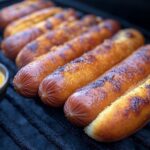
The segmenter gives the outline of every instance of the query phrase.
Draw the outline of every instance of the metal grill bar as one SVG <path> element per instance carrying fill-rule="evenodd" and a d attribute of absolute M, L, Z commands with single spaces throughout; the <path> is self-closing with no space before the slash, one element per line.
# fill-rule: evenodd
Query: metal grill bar
<path fill-rule="evenodd" d="M 20 148 L 28 150 L 34 150 L 34 148 L 28 143 L 29 142 L 25 140 L 24 137 L 17 133 L 15 125 L 11 122 L 10 121 L 8 125 L 8 119 L 9 119 L 6 115 L 1 109 L 0 111 L 0 124 L 2 127 L 10 136 L 15 142 L 19 147 L 20 145 Z M 21 136 L 18 136 L 19 135 Z"/>

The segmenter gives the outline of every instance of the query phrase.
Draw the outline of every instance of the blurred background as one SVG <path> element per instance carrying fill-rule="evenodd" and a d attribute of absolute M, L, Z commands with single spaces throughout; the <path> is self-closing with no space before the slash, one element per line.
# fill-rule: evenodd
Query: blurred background
<path fill-rule="evenodd" d="M 150 30 L 150 0 L 70 0 L 71 1 L 78 1 L 82 3 L 84 3 L 99 9 L 110 13 L 114 15 L 116 15 L 127 20 L 128 21 L 142 27 L 147 29 Z M 13 0 L 0 0 L 0 3 L 2 7 L 4 3 L 5 2 L 9 2 L 10 5 L 15 1 Z M 67 0 L 62 0 L 64 2 L 69 0 Z M 20 0 L 14 0 L 16 1 L 22 1 Z"/>
<path fill-rule="evenodd" d="M 145 28 L 148 29 L 150 29 L 150 0 L 77 0 L 83 3 L 85 3 L 91 5 L 95 7 L 113 14 L 123 18 L 129 21 L 130 22 Z"/>

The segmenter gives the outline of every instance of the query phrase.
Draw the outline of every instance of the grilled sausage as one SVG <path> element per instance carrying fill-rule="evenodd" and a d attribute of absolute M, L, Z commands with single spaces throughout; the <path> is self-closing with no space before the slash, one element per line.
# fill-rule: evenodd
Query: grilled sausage
<path fill-rule="evenodd" d="M 85 128 L 85 132 L 91 137 L 99 141 L 111 142 L 112 141 L 117 141 L 126 137 L 134 133 L 141 128 L 147 123 L 150 121 L 150 78 L 143 83 L 143 84 L 132 90 L 123 96 L 119 98 L 114 102 L 98 115 L 96 119 L 89 125 Z"/>
<path fill-rule="evenodd" d="M 62 27 L 44 34 L 34 41 L 30 43 L 23 48 L 18 55 L 16 59 L 16 63 L 19 68 L 24 66 L 35 59 L 35 57 L 37 57 L 50 51 L 53 46 L 57 46 L 62 44 L 69 40 L 73 39 L 76 36 L 84 32 L 88 29 L 87 27 L 91 26 L 98 23 L 99 22 L 103 20 L 101 19 L 91 15 L 89 15 L 87 16 L 81 20 L 78 21 L 74 21 Z"/>
<path fill-rule="evenodd" d="M 123 94 L 130 88 L 136 84 L 138 82 L 146 77 L 150 72 L 150 45 L 141 48 L 119 64 L 104 74 L 99 78 L 95 81 L 88 85 L 80 89 L 76 92 L 70 96 L 66 103 L 64 108 L 66 116 L 67 116 L 70 121 L 78 125 L 84 126 L 89 124 L 92 120 L 94 120 L 99 113 L 107 106 L 109 105 L 116 99 Z"/>
<path fill-rule="evenodd" d="M 17 74 L 14 79 L 14 85 L 15 89 L 23 95 L 26 96 L 31 97 L 36 95 L 37 93 L 40 82 L 49 74 L 51 73 L 60 66 L 61 66 L 81 55 L 85 52 L 88 51 L 93 48 L 104 40 L 104 39 L 109 37 L 119 29 L 119 25 L 116 21 L 108 20 L 106 21 L 105 21 L 99 25 L 92 27 L 85 33 L 79 36 L 63 45 L 59 47 L 53 48 L 52 52 L 50 52 L 40 57 L 36 60 L 30 63 L 21 69 L 20 70 Z"/>
<path fill-rule="evenodd" d="M 30 14 L 38 10 L 49 7 L 53 6 L 53 3 L 51 2 L 42 1 L 42 0 L 37 1 L 33 1 L 29 0 L 31 1 L 26 1 L 18 3 L 8 7 L 4 8 L 0 11 L 0 27 L 4 28 L 5 27 L 10 23 L 14 21 L 15 20 Z"/>
<path fill-rule="evenodd" d="M 44 33 L 51 30 L 56 28 L 62 23 L 66 21 L 68 21 L 76 18 L 77 16 L 76 12 L 75 11 L 71 9 L 67 9 L 57 14 L 52 17 L 51 17 L 45 21 L 41 22 L 37 24 L 33 27 L 24 31 L 20 32 L 5 39 L 2 43 L 2 49 L 5 55 L 11 59 L 15 59 L 17 55 L 21 49 L 22 48 L 28 43 L 32 41 Z"/>
<path fill-rule="evenodd" d="M 53 7 L 51 8 L 47 8 L 36 12 L 26 16 L 20 19 L 13 22 L 7 26 L 4 32 L 4 36 L 5 38 L 9 36 L 13 35 L 28 28 L 32 27 L 36 24 L 47 19 L 52 16 L 56 14 L 57 13 L 62 11 L 62 9 L 57 7 Z"/>
<path fill-rule="evenodd" d="M 93 50 L 76 59 L 69 63 L 64 66 L 61 67 L 50 75 L 45 78 L 40 85 L 39 92 L 39 94 L 44 103 L 45 103 L 51 106 L 60 106 L 65 103 L 66 99 L 77 89 L 80 88 L 85 85 L 92 81 L 109 69 L 114 65 L 129 55 L 139 47 L 143 45 L 144 41 L 144 39 L 142 35 L 137 31 L 133 29 L 129 29 L 121 31 L 117 34 L 111 39 L 106 41 L 102 44 Z"/>

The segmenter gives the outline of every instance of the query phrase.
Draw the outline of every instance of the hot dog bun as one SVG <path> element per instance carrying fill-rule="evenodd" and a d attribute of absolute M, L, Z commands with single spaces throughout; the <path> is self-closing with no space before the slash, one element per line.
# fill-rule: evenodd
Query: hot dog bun
<path fill-rule="evenodd" d="M 132 90 L 123 96 L 119 98 L 109 106 L 100 113 L 92 123 L 85 128 L 85 132 L 91 137 L 99 141 L 110 142 L 119 140 L 129 136 L 130 135 L 134 133 L 145 125 L 150 119 L 150 78 L 143 83 L 143 84 Z"/>

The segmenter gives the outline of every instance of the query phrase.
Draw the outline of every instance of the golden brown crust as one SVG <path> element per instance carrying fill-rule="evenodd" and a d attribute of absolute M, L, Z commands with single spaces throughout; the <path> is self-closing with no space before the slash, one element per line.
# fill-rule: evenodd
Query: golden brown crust
<path fill-rule="evenodd" d="M 4 36 L 5 38 L 9 36 L 13 35 L 19 32 L 23 31 L 28 28 L 32 27 L 36 24 L 47 19 L 52 16 L 58 13 L 59 12 L 64 11 L 61 8 L 57 7 L 51 7 L 53 8 L 48 8 L 41 10 L 38 11 L 24 17 L 13 22 L 7 26 L 4 32 Z"/>
<path fill-rule="evenodd" d="M 10 23 L 14 21 L 15 21 L 15 20 L 30 14 L 41 9 L 53 6 L 53 3 L 51 2 L 39 0 L 37 1 L 24 1 L 10 6 L 5 8 L 0 11 L 0 27 L 5 27 Z"/>
<path fill-rule="evenodd" d="M 64 66 L 61 67 L 43 80 L 40 86 L 45 86 L 45 88 L 41 88 L 41 89 L 46 91 L 41 91 L 41 93 L 50 93 L 45 95 L 48 97 L 42 100 L 47 102 L 50 106 L 54 106 L 54 103 L 51 97 L 55 100 L 55 106 L 59 106 L 65 103 L 66 99 L 77 89 L 80 88 L 85 85 L 92 81 L 109 69 L 114 65 L 129 55 L 139 47 L 143 45 L 144 43 L 144 39 L 142 35 L 137 31 L 133 29 L 127 29 L 119 32 L 113 39 L 107 40 L 102 44 L 93 50 L 76 59 L 69 63 Z M 128 36 L 131 35 L 132 33 L 132 36 Z"/>
<path fill-rule="evenodd" d="M 110 36 L 119 29 L 118 24 L 116 21 L 108 20 L 100 24 L 91 28 L 84 34 L 80 36 L 79 36 L 63 45 L 59 47 L 56 47 L 55 50 L 53 48 L 53 52 L 50 52 L 40 57 L 35 61 L 32 62 L 21 69 L 20 70 L 17 74 L 14 79 L 14 87 L 15 87 L 17 91 L 26 96 L 35 96 L 37 93 L 39 84 L 44 78 L 45 77 L 59 67 L 81 55 L 85 52 L 88 51 L 93 48 L 100 43 L 106 38 L 110 37 Z"/>
<path fill-rule="evenodd" d="M 46 33 L 35 40 L 27 45 L 21 50 L 16 59 L 16 63 L 19 68 L 23 67 L 24 66 L 35 59 L 35 57 L 37 57 L 50 51 L 53 46 L 58 46 L 64 43 L 69 40 L 73 39 L 76 36 L 84 32 L 91 26 L 98 23 L 98 22 L 102 21 L 102 19 L 98 19 L 94 16 L 93 15 L 89 15 L 80 20 L 75 20 L 69 23 L 64 25 L 57 29 Z"/>
<path fill-rule="evenodd" d="M 3 40 L 1 45 L 3 53 L 9 58 L 13 60 L 15 59 L 18 53 L 22 47 L 23 45 L 27 45 L 25 44 L 33 40 L 37 37 L 42 34 L 38 28 L 34 27 L 33 28 L 25 30 L 26 31 L 20 32 L 7 38 Z"/>
<path fill-rule="evenodd" d="M 91 124 L 86 127 L 85 132 L 91 137 L 99 141 L 103 141 L 107 142 L 116 141 L 124 138 L 134 133 L 145 125 L 150 119 L 150 78 L 143 83 L 143 84 L 132 90 L 123 96 L 119 98 L 108 107 L 100 113 L 97 117 Z"/>
<path fill-rule="evenodd" d="M 65 109 L 66 115 L 73 123 L 84 126 L 90 123 L 105 107 L 109 105 L 117 98 L 123 94 L 130 88 L 137 84 L 140 80 L 144 79 L 150 72 L 150 45 L 146 45 L 148 46 L 141 47 L 141 48 L 119 64 L 111 69 L 101 76 L 95 81 L 88 85 L 80 89 L 70 96 L 65 105 Z M 84 114 L 84 117 L 82 117 L 82 114 Z"/>
<path fill-rule="evenodd" d="M 38 37 L 46 32 L 56 28 L 62 23 L 63 23 L 68 20 L 68 21 L 71 20 L 75 19 L 77 16 L 75 11 L 71 9 L 67 9 L 57 14 L 52 17 L 51 17 L 45 21 L 43 21 L 37 24 L 33 27 L 29 29 L 27 29 L 23 31 L 9 37 L 5 39 L 2 43 L 2 48 L 5 55 L 11 59 L 15 59 L 20 50 L 28 43 L 32 41 Z"/>

